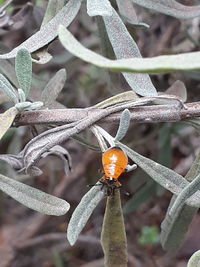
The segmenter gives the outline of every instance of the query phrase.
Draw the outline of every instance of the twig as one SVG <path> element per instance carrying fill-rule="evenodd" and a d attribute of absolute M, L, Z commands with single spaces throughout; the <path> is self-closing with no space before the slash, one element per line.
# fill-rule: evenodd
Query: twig
<path fill-rule="evenodd" d="M 167 122 L 180 121 L 185 119 L 189 119 L 197 117 L 200 117 L 200 102 L 191 103 L 185 104 L 185 108 L 180 109 L 173 105 L 160 105 L 142 106 L 129 108 L 131 115 L 131 121 L 137 123 L 144 123 Z M 56 109 L 48 110 L 30 111 L 21 113 L 15 120 L 14 126 L 30 125 L 45 124 L 57 124 L 62 125 L 68 123 L 76 122 L 87 117 L 91 117 L 98 116 L 102 111 L 102 109 L 96 108 L 81 108 L 79 109 Z M 111 123 L 109 122 L 118 123 L 122 112 L 116 112 L 109 115 L 104 118 L 100 119 L 100 123 L 101 122 Z"/>

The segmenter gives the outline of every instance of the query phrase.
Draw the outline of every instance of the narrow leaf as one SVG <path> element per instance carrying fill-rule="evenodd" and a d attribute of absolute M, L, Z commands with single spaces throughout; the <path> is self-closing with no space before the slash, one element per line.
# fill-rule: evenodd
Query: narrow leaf
<path fill-rule="evenodd" d="M 8 80 L 1 74 L 0 75 L 0 90 L 4 92 L 4 94 L 6 94 L 9 98 L 11 100 L 15 103 L 18 103 L 18 96 L 14 89 Z"/>
<path fill-rule="evenodd" d="M 62 9 L 65 4 L 65 1 L 63 0 L 52 0 L 48 1 L 48 3 L 45 14 L 43 18 L 43 20 L 41 26 L 42 27 L 52 19 L 53 19 L 58 12 L 59 11 Z"/>
<path fill-rule="evenodd" d="M 32 209 L 45 214 L 49 215 L 53 215 L 60 216 L 65 214 L 69 209 L 70 205 L 66 201 L 50 195 L 32 187 L 7 177 L 0 174 L 0 188 L 3 192 L 7 194 L 22 204 Z"/>
<path fill-rule="evenodd" d="M 18 113 L 18 110 L 14 107 L 12 107 L 2 114 L 0 114 L 0 139 L 2 138 L 4 134 L 5 134 L 12 124 L 15 118 Z"/>
<path fill-rule="evenodd" d="M 144 7 L 163 13 L 167 15 L 174 16 L 175 18 L 186 19 L 193 18 L 199 16 L 200 16 L 200 7 L 199 5 L 195 6 L 186 6 L 181 4 L 174 0 L 147 0 L 149 1 L 143 0 L 130 0 L 133 2 Z"/>
<path fill-rule="evenodd" d="M 18 51 L 22 48 L 26 49 L 31 53 L 43 47 L 48 44 L 57 37 L 58 32 L 57 34 L 58 25 L 63 24 L 66 28 L 71 23 L 77 14 L 79 10 L 82 0 L 69 0 L 69 2 L 59 11 L 55 17 L 46 24 L 37 32 L 17 47 L 12 50 L 11 52 L 1 55 L 0 54 L 0 59 L 5 59 L 12 58 L 16 56 Z"/>
<path fill-rule="evenodd" d="M 108 17 L 103 17 L 108 36 L 113 48 L 115 54 L 117 59 L 134 58 L 140 58 L 142 57 L 136 43 L 135 42 L 129 33 L 121 19 L 113 7 L 113 12 L 112 16 Z M 151 81 L 149 75 L 145 74 L 141 74 L 123 73 L 124 78 L 133 90 L 137 93 L 143 96 L 157 96 L 156 90 Z M 119 41 L 120 38 L 120 43 Z"/>
<path fill-rule="evenodd" d="M 81 232 L 83 228 L 87 222 L 91 214 L 95 208 L 101 200 L 103 198 L 104 194 L 100 187 L 102 187 L 97 185 L 97 186 L 92 187 L 84 196 L 79 204 L 73 213 L 67 228 L 67 237 L 70 244 L 73 245 L 76 241 L 80 232 Z"/>
<path fill-rule="evenodd" d="M 179 195 L 184 188 L 189 184 L 183 177 L 172 170 L 166 167 L 161 165 L 158 163 L 139 154 L 133 150 L 121 143 L 118 143 L 119 147 L 123 149 L 132 160 L 140 167 L 154 180 L 162 186 L 176 195 Z M 194 207 L 200 207 L 200 191 L 197 191 L 196 193 L 187 199 L 186 203 Z"/>
<path fill-rule="evenodd" d="M 122 113 L 120 120 L 119 128 L 118 129 L 117 133 L 115 137 L 115 141 L 119 141 L 123 139 L 127 132 L 130 124 L 130 113 L 128 109 L 125 109 Z"/>
<path fill-rule="evenodd" d="M 32 65 L 31 56 L 27 49 L 20 49 L 17 53 L 16 59 L 15 62 L 15 68 L 19 86 L 24 92 L 26 97 L 28 96 L 30 90 L 32 78 Z"/>
<path fill-rule="evenodd" d="M 64 47 L 71 53 L 85 61 L 93 64 L 99 67 L 106 68 L 116 71 L 129 72 L 152 73 L 157 73 L 168 72 L 178 70 L 196 70 L 200 69 L 200 52 L 183 53 L 181 54 L 165 56 L 160 56 L 149 58 L 135 58 L 115 60 L 111 60 L 96 53 L 82 46 L 73 36 L 70 32 L 61 25 L 59 28 L 59 38 Z"/>
<path fill-rule="evenodd" d="M 66 71 L 65 69 L 61 69 L 52 77 L 45 87 L 43 91 L 41 96 L 41 100 L 44 104 L 46 107 L 50 107 L 56 99 L 63 88 L 64 85 L 66 81 Z"/>
<path fill-rule="evenodd" d="M 139 21 L 136 13 L 132 3 L 131 0 L 123 0 L 123 2 L 120 0 L 116 0 L 117 5 L 119 10 L 120 15 L 129 23 L 135 26 L 143 26 L 147 28 L 150 26 L 144 23 L 140 23 Z"/>
<path fill-rule="evenodd" d="M 87 0 L 87 12 L 89 16 L 111 16 L 112 14 L 112 7 L 109 1 L 110 0 L 100 0 L 102 1 L 96 0 Z"/>
<path fill-rule="evenodd" d="M 180 247 L 186 235 L 189 226 L 198 209 L 197 207 L 192 207 L 185 204 L 183 206 L 181 202 L 180 208 L 178 207 L 174 216 L 171 216 L 171 208 L 174 207 L 178 197 L 173 196 L 170 202 L 170 204 L 166 215 L 161 225 L 162 230 L 161 233 L 161 243 L 164 249 L 170 252 L 171 253 L 175 254 Z M 199 165 L 200 157 L 200 153 L 199 153 L 185 177 L 188 181 L 193 181 L 195 177 L 199 174 L 200 168 L 200 163 Z"/>

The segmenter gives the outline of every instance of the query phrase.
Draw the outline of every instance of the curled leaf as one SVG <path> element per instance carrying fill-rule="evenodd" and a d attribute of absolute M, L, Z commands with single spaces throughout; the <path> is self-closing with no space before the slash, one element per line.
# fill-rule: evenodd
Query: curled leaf
<path fill-rule="evenodd" d="M 70 206 L 66 201 L 58 198 L 54 196 L 50 195 L 32 187 L 7 177 L 0 174 L 0 188 L 3 192 L 7 194 L 22 204 L 32 209 L 45 214 L 50 215 L 54 215 L 59 216 L 63 215 L 69 210 Z"/>
<path fill-rule="evenodd" d="M 100 185 L 96 184 L 96 186 L 94 186 L 86 193 L 77 207 L 73 213 L 67 228 L 67 237 L 70 244 L 73 245 L 76 241 L 78 237 L 79 233 L 80 233 L 87 222 L 91 214 L 95 208 L 101 200 L 103 198 L 104 194 L 100 187 L 102 187 Z"/>
<path fill-rule="evenodd" d="M 13 107 L 12 107 L 2 114 L 0 114 L 0 139 L 2 138 L 4 134 L 5 134 L 12 124 L 15 118 L 18 113 L 18 112 L 17 108 Z"/>
<path fill-rule="evenodd" d="M 181 4 L 174 0 L 147 0 L 149 1 L 143 0 L 130 0 L 133 2 L 144 7 L 155 10 L 156 11 L 172 16 L 176 17 L 174 18 L 187 19 L 196 17 L 200 15 L 200 7 L 199 5 L 195 6 L 186 6 Z"/>

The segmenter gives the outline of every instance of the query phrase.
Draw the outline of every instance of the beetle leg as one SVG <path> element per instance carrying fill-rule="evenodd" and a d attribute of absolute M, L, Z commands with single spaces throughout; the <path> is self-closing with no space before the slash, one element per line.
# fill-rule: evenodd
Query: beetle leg
<path fill-rule="evenodd" d="M 136 164 L 130 165 L 128 164 L 125 169 L 126 172 L 129 172 L 136 169 L 137 167 L 137 165 Z"/>

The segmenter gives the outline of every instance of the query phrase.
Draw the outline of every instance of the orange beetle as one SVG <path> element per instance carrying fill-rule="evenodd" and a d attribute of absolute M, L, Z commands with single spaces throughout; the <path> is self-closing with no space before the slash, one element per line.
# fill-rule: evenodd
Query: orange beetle
<path fill-rule="evenodd" d="M 100 179 L 100 182 L 104 185 L 108 185 L 106 186 L 111 187 L 111 193 L 114 193 L 114 189 L 121 186 L 120 182 L 118 180 L 119 176 L 124 172 L 126 168 L 128 163 L 128 159 L 125 153 L 118 147 L 112 147 L 103 153 L 102 158 L 102 162 L 105 175 Z"/>

